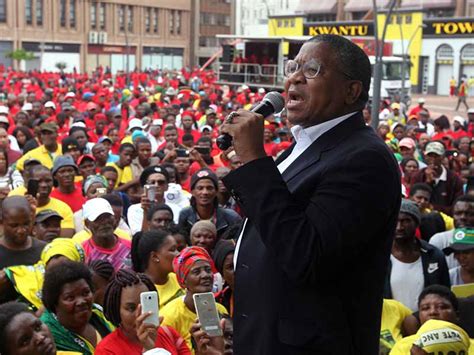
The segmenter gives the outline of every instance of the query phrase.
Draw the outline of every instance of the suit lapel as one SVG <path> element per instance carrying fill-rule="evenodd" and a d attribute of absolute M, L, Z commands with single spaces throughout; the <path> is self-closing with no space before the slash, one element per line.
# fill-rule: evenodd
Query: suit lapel
<path fill-rule="evenodd" d="M 281 153 L 275 161 L 275 162 L 277 166 L 290 155 L 296 143 L 294 141 L 286 150 Z"/>
<path fill-rule="evenodd" d="M 332 129 L 325 133 L 314 142 L 294 161 L 290 165 L 283 173 L 283 177 L 286 182 L 289 181 L 301 172 L 308 167 L 316 163 L 321 158 L 321 153 L 334 147 L 335 146 L 348 135 L 356 130 L 365 126 L 365 124 L 361 113 L 359 112 L 342 122 Z"/>

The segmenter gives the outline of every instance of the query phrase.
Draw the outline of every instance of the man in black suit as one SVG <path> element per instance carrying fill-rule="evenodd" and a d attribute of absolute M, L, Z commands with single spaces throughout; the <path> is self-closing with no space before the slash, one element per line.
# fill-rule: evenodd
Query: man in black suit
<path fill-rule="evenodd" d="M 235 260 L 234 352 L 238 355 L 312 354 L 357 355 L 378 354 L 383 285 L 400 203 L 401 189 L 399 172 L 394 157 L 372 129 L 364 124 L 362 112 L 367 100 L 370 83 L 370 63 L 363 51 L 349 40 L 333 35 L 321 35 L 313 38 L 304 44 L 294 61 L 289 61 L 285 68 L 286 108 L 296 142 L 275 162 L 265 155 L 263 144 L 263 116 L 241 109 L 223 127 L 223 131 L 233 136 L 234 148 L 244 165 L 224 177 L 224 183 L 242 207 L 247 217 L 237 245 Z"/>

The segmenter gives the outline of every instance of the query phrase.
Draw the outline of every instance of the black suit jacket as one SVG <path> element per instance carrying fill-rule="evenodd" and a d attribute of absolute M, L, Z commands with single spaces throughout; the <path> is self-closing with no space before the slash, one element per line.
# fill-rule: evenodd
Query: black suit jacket
<path fill-rule="evenodd" d="M 357 113 L 321 136 L 280 175 L 277 163 L 290 155 L 288 150 L 276 164 L 270 157 L 252 161 L 227 175 L 223 182 L 241 205 L 248 220 L 241 243 L 235 272 L 234 351 L 237 355 L 314 354 L 352 354 L 369 355 L 378 353 L 383 284 L 400 203 L 401 189 L 399 171 L 393 155 L 372 129 L 365 125 L 361 113 Z"/>

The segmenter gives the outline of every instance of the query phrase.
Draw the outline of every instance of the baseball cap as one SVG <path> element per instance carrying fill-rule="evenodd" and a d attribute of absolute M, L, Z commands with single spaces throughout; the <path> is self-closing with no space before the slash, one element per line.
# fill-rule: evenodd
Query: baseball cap
<path fill-rule="evenodd" d="M 402 199 L 400 210 L 401 213 L 405 213 L 408 214 L 413 217 L 418 224 L 420 224 L 421 218 L 420 210 L 419 209 L 416 203 L 410 200 L 404 199 Z"/>
<path fill-rule="evenodd" d="M 400 104 L 395 102 L 391 104 L 391 108 L 394 110 L 395 109 L 400 109 Z"/>
<path fill-rule="evenodd" d="M 468 354 L 470 345 L 469 335 L 460 327 L 452 323 L 440 320 L 430 319 L 423 324 L 416 333 L 417 340 L 414 341 L 414 345 L 420 347 L 426 354 Z"/>
<path fill-rule="evenodd" d="M 3 123 L 10 124 L 10 123 L 7 116 L 3 115 L 0 115 L 0 123 Z"/>
<path fill-rule="evenodd" d="M 103 143 L 105 141 L 110 141 L 108 142 L 113 143 L 111 138 L 110 138 L 106 136 L 102 136 L 104 137 L 100 137 L 98 141 L 98 143 Z"/>
<path fill-rule="evenodd" d="M 68 155 L 62 155 L 57 157 L 54 161 L 52 171 L 53 177 L 59 169 L 63 167 L 71 166 L 71 167 L 75 168 L 76 172 L 78 172 L 78 168 L 74 161 L 72 157 Z"/>
<path fill-rule="evenodd" d="M 208 108 L 205 112 L 206 116 L 209 115 L 216 115 L 216 111 L 214 109 L 210 108 Z"/>
<path fill-rule="evenodd" d="M 411 149 L 415 148 L 416 147 L 416 143 L 415 142 L 412 138 L 406 137 L 402 139 L 401 140 L 399 143 L 399 147 L 405 147 Z"/>
<path fill-rule="evenodd" d="M 94 97 L 94 93 L 90 92 L 87 92 L 83 93 L 83 100 L 89 100 L 93 98 Z"/>
<path fill-rule="evenodd" d="M 73 106 L 68 103 L 69 102 L 64 102 L 61 106 L 61 107 L 63 111 L 68 110 L 73 110 Z"/>
<path fill-rule="evenodd" d="M 166 91 L 165 94 L 169 96 L 174 96 L 178 93 L 177 92 L 173 87 L 169 87 Z"/>
<path fill-rule="evenodd" d="M 419 98 L 418 101 L 418 103 L 425 103 L 425 99 L 423 98 Z"/>
<path fill-rule="evenodd" d="M 137 118 L 132 118 L 134 119 L 131 119 L 128 125 L 128 130 L 131 130 L 136 128 L 143 129 L 142 121 L 141 120 Z"/>
<path fill-rule="evenodd" d="M 24 104 L 21 109 L 23 111 L 29 111 L 33 109 L 32 104 L 28 102 Z"/>
<path fill-rule="evenodd" d="M 161 119 L 153 119 L 151 125 L 152 126 L 162 126 L 163 124 L 163 120 Z"/>
<path fill-rule="evenodd" d="M 440 156 L 444 156 L 445 152 L 445 148 L 443 144 L 441 142 L 437 142 L 435 141 L 433 142 L 429 142 L 426 146 L 425 150 L 425 154 L 429 154 L 432 153 L 436 154 Z"/>
<path fill-rule="evenodd" d="M 6 114 L 6 116 L 9 112 L 9 108 L 6 106 L 0 106 L 0 114 Z"/>
<path fill-rule="evenodd" d="M 83 161 L 87 159 L 91 160 L 95 162 L 96 159 L 91 155 L 89 154 L 84 154 L 79 157 L 77 161 L 77 165 L 81 165 Z"/>
<path fill-rule="evenodd" d="M 74 122 L 71 126 L 71 128 L 73 127 L 77 127 L 86 128 L 86 124 L 85 123 L 81 121 L 76 121 L 78 122 Z"/>
<path fill-rule="evenodd" d="M 65 99 L 70 98 L 74 98 L 76 97 L 75 93 L 71 92 L 69 92 L 65 95 Z"/>
<path fill-rule="evenodd" d="M 40 131 L 46 131 L 53 132 L 53 133 L 57 132 L 58 128 L 57 124 L 53 122 L 45 122 L 47 123 L 42 123 L 40 126 Z"/>
<path fill-rule="evenodd" d="M 459 123 L 460 125 L 464 125 L 465 123 L 465 119 L 463 117 L 459 116 L 455 116 L 453 119 L 453 121 L 455 121 Z"/>
<path fill-rule="evenodd" d="M 156 165 L 157 166 L 151 166 L 144 169 L 139 178 L 141 186 L 145 185 L 150 175 L 157 173 L 161 174 L 165 177 L 167 182 L 169 182 L 169 174 L 167 170 L 164 167 Z"/>
<path fill-rule="evenodd" d="M 51 108 L 56 109 L 56 105 L 53 103 L 55 102 L 49 101 L 45 103 L 44 107 L 47 108 Z"/>
<path fill-rule="evenodd" d="M 103 198 L 94 198 L 87 201 L 83 206 L 83 215 L 84 219 L 92 222 L 96 220 L 100 215 L 105 214 L 109 214 L 114 216 L 113 210 L 109 202 Z"/>
<path fill-rule="evenodd" d="M 97 110 L 98 108 L 98 106 L 93 102 L 88 102 L 88 104 L 86 106 L 87 111 L 90 111 L 94 109 Z"/>
<path fill-rule="evenodd" d="M 200 132 L 202 132 L 207 129 L 207 130 L 211 131 L 214 129 L 210 126 L 208 125 L 204 125 L 200 128 Z"/>
<path fill-rule="evenodd" d="M 448 255 L 454 252 L 459 251 L 474 250 L 474 229 L 468 228 L 461 228 L 459 229 L 455 229 L 452 241 L 449 247 L 444 248 L 443 250 L 446 255 Z"/>
<path fill-rule="evenodd" d="M 45 209 L 47 210 L 42 210 L 41 212 L 37 213 L 35 219 L 35 223 L 41 223 L 45 221 L 50 218 L 54 217 L 58 218 L 62 220 L 63 219 L 56 211 L 49 209 Z"/>
<path fill-rule="evenodd" d="M 191 176 L 191 189 L 193 189 L 196 184 L 199 180 L 206 179 L 208 179 L 212 181 L 216 189 L 217 189 L 218 185 L 218 179 L 215 173 L 208 169 L 204 168 L 199 170 Z"/>

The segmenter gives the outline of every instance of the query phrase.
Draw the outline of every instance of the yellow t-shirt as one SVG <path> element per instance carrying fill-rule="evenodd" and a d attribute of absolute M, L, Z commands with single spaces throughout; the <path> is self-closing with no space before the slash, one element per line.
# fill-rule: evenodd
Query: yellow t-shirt
<path fill-rule="evenodd" d="M 19 186 L 12 190 L 8 193 L 8 196 L 24 196 L 26 194 L 27 190 L 27 188 L 26 187 L 22 185 L 23 186 Z"/>
<path fill-rule="evenodd" d="M 133 180 L 133 174 L 132 170 L 130 166 L 125 166 L 123 169 L 119 167 L 116 163 L 108 163 L 105 165 L 114 167 L 117 170 L 118 174 L 118 178 L 115 187 L 119 187 L 120 184 L 124 184 L 129 182 Z"/>
<path fill-rule="evenodd" d="M 82 355 L 82 353 L 69 351 L 58 351 L 57 350 L 56 355 Z"/>
<path fill-rule="evenodd" d="M 61 222 L 61 229 L 74 229 L 74 225 L 73 214 L 72 209 L 67 204 L 60 200 L 50 197 L 50 201 L 47 205 L 36 208 L 36 214 L 44 210 L 48 209 L 56 211 L 63 219 Z"/>
<path fill-rule="evenodd" d="M 438 320 L 427 320 L 420 328 L 416 334 L 404 338 L 397 342 L 390 353 L 390 355 L 410 355 L 411 348 L 415 344 L 429 354 L 453 354 L 458 355 L 465 354 L 474 355 L 474 349 L 472 345 L 472 341 L 464 330 L 458 326 L 449 322 Z"/>
<path fill-rule="evenodd" d="M 184 297 L 179 297 L 168 303 L 160 312 L 160 316 L 163 316 L 163 325 L 169 326 L 175 329 L 181 336 L 186 342 L 189 348 L 192 349 L 191 336 L 189 331 L 192 325 L 195 321 L 197 317 L 196 313 L 192 312 L 184 303 Z M 226 308 L 222 305 L 217 303 L 217 309 L 220 314 L 228 314 Z"/>
<path fill-rule="evenodd" d="M 76 243 L 81 244 L 85 241 L 91 238 L 92 234 L 91 233 L 88 229 L 85 229 L 75 234 L 72 238 Z M 119 238 L 127 240 L 131 240 L 129 233 L 123 230 L 122 229 L 116 228 L 114 232 L 114 234 L 118 236 Z"/>
<path fill-rule="evenodd" d="M 36 159 L 40 161 L 40 163 L 50 169 L 52 169 L 54 160 L 56 157 L 62 154 L 62 148 L 59 144 L 55 153 L 51 153 L 45 149 L 44 145 L 42 145 L 28 152 L 19 159 L 16 163 L 16 169 L 22 171 L 24 166 L 24 162 L 29 159 Z"/>
<path fill-rule="evenodd" d="M 159 304 L 160 310 L 171 301 L 180 296 L 184 296 L 185 292 L 180 286 L 177 280 L 176 274 L 171 272 L 168 276 L 168 280 L 166 284 L 162 285 L 155 284 L 159 297 Z"/>
<path fill-rule="evenodd" d="M 403 337 L 401 333 L 401 327 L 404 319 L 413 312 L 407 307 L 400 302 L 390 299 L 384 299 L 383 304 L 381 324 L 380 338 L 387 344 L 392 348 L 395 344 L 395 343 L 402 339 Z"/>

